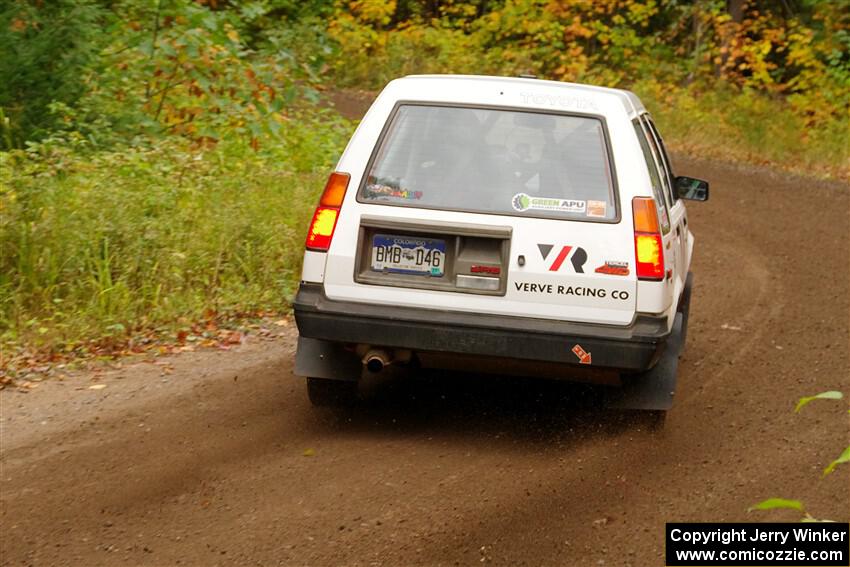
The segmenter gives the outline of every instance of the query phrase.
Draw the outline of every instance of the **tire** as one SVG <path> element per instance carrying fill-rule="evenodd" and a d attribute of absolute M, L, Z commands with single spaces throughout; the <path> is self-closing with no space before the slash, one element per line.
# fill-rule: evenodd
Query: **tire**
<path fill-rule="evenodd" d="M 314 378 L 307 378 L 307 390 L 309 399 L 312 405 L 319 407 L 345 407 L 353 405 L 357 399 L 358 385 L 357 381 L 349 381 Z"/>

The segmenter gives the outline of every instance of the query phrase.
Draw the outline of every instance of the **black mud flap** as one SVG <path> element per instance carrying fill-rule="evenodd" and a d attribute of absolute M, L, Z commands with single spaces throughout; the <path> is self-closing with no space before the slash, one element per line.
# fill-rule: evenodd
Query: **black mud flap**
<path fill-rule="evenodd" d="M 683 348 L 686 343 L 688 324 L 689 309 L 693 285 L 694 276 L 692 272 L 689 272 L 687 276 L 678 311 L 682 314 L 683 318 L 682 327 L 682 343 L 681 348 Z"/>
<path fill-rule="evenodd" d="M 299 336 L 295 359 L 295 374 L 303 377 L 355 381 L 359 379 L 362 365 L 356 354 L 345 349 L 342 344 Z"/>
<path fill-rule="evenodd" d="M 671 409 L 676 386 L 678 363 L 683 346 L 684 335 L 687 324 L 686 313 L 677 313 L 672 330 L 664 352 L 655 366 L 650 370 L 624 379 L 624 384 L 618 392 L 612 393 L 608 407 L 619 409 L 666 411 Z"/>

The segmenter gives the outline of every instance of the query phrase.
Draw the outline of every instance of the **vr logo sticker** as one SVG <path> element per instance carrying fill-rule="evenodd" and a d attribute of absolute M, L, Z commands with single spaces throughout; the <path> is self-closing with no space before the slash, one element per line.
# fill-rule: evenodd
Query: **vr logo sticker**
<path fill-rule="evenodd" d="M 549 268 L 549 271 L 557 272 L 573 250 L 570 261 L 576 273 L 584 273 L 583 266 L 586 262 L 588 258 L 586 251 L 583 248 L 564 245 Z M 538 243 L 537 245 L 543 259 L 546 260 L 554 245 L 548 244 L 542 244 Z"/>

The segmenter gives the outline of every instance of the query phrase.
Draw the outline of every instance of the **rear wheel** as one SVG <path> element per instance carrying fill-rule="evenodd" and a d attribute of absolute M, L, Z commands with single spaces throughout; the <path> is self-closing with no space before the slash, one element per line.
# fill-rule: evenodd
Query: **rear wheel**
<path fill-rule="evenodd" d="M 349 381 L 314 378 L 307 378 L 307 389 L 310 402 L 315 406 L 322 406 L 341 407 L 353 405 L 357 398 L 358 385 L 357 381 Z"/>

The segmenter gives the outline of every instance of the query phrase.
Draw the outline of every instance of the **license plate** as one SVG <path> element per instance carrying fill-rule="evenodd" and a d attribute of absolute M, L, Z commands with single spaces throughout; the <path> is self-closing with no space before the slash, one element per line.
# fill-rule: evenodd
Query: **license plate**
<path fill-rule="evenodd" d="M 444 240 L 406 236 L 380 235 L 374 235 L 372 242 L 371 267 L 373 271 L 437 277 L 443 277 L 446 255 L 446 244 Z"/>

